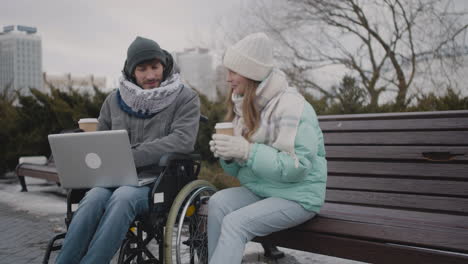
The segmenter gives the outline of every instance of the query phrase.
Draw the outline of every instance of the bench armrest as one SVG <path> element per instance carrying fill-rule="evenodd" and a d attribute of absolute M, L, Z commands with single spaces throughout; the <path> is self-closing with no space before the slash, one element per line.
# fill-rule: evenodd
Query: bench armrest
<path fill-rule="evenodd" d="M 22 164 L 26 163 L 29 164 L 42 165 L 46 165 L 47 163 L 47 157 L 45 156 L 23 156 L 19 158 L 18 164 Z"/>

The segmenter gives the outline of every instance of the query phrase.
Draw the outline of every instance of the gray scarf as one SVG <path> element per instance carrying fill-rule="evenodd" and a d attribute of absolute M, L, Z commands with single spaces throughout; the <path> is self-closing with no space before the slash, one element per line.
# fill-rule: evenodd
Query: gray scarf
<path fill-rule="evenodd" d="M 143 89 L 137 85 L 129 81 L 123 76 L 120 79 L 120 86 L 119 91 L 121 98 L 127 107 L 129 107 L 132 112 L 147 115 L 154 115 L 163 110 L 173 103 L 179 93 L 183 87 L 179 73 L 172 73 L 159 87 L 148 90 Z"/>

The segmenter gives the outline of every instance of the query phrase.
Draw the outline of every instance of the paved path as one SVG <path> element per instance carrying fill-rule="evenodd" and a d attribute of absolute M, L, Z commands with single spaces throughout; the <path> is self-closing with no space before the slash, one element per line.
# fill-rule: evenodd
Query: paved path
<path fill-rule="evenodd" d="M 49 239 L 55 235 L 54 228 L 55 224 L 50 222 L 47 218 L 40 217 L 29 214 L 25 211 L 18 211 L 3 203 L 0 203 L 0 225 L 2 228 L 0 242 L 0 263 L 42 263 L 42 259 L 44 255 L 44 251 L 47 246 Z"/>
<path fill-rule="evenodd" d="M 0 180 L 0 264 L 27 264 L 42 263 L 42 259 L 49 240 L 55 235 L 65 230 L 64 220 L 66 209 L 66 198 L 60 188 L 53 184 L 47 183 L 39 179 L 27 178 L 29 192 L 20 192 L 20 187 L 14 178 Z M 358 262 L 287 249 L 282 249 L 286 254 L 285 258 L 278 261 L 271 261 L 263 257 L 263 251 L 260 244 L 248 242 L 242 264 L 267 263 L 290 264 L 357 264 Z M 51 260 L 55 259 L 56 254 L 52 253 Z"/>

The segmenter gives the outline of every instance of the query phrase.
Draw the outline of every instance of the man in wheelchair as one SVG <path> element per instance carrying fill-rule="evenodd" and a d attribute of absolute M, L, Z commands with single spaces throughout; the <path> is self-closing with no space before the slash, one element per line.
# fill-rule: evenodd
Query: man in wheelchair
<path fill-rule="evenodd" d="M 197 94 L 190 88 L 182 84 L 179 73 L 171 55 L 160 47 L 155 41 L 137 36 L 128 49 L 119 88 L 108 96 L 102 106 L 99 118 L 98 130 L 109 130 L 124 129 L 128 131 L 135 163 L 138 170 L 147 173 L 159 173 L 161 169 L 157 164 L 164 153 L 172 152 L 181 153 L 191 153 L 194 149 L 200 118 L 200 103 Z M 124 186 L 116 188 L 104 188 L 96 187 L 89 190 L 79 204 L 78 208 L 74 213 L 60 251 L 56 259 L 56 263 L 109 263 L 123 242 L 128 236 L 129 227 L 137 216 L 147 214 L 155 197 L 150 184 L 142 187 Z M 176 212 L 173 222 L 178 217 Z M 188 206 L 186 211 L 192 210 Z"/>

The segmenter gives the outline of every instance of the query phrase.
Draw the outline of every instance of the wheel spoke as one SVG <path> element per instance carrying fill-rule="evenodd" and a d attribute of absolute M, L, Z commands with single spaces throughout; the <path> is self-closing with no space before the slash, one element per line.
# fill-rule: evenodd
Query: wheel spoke
<path fill-rule="evenodd" d="M 180 192 L 176 199 L 180 199 L 178 203 L 174 202 L 173 206 L 170 213 L 173 217 L 168 217 L 168 221 L 166 225 L 166 235 L 165 240 L 166 252 L 166 263 L 207 263 L 208 252 L 207 248 L 206 225 L 206 221 L 207 201 L 209 197 L 215 193 L 215 189 L 210 183 L 194 184 L 191 189 Z"/>

